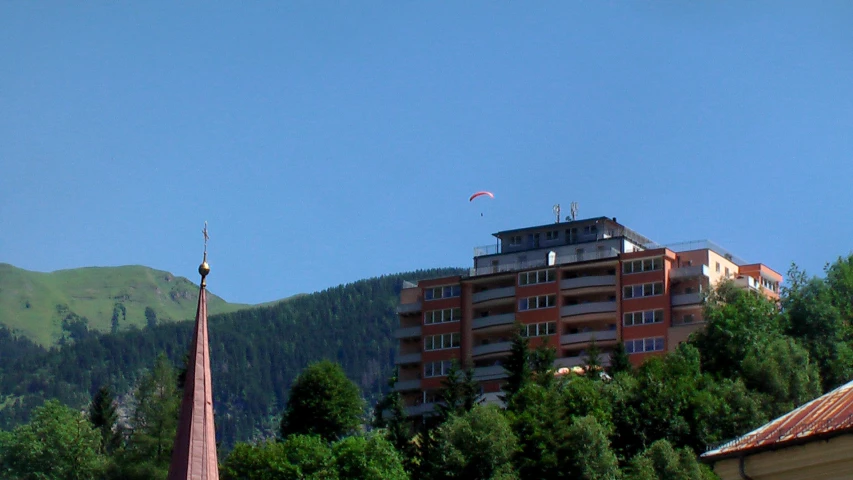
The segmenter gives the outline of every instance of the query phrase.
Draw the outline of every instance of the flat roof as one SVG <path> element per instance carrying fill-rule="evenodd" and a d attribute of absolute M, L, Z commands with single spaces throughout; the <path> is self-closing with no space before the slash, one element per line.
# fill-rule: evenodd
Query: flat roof
<path fill-rule="evenodd" d="M 500 231 L 492 234 L 494 237 L 498 238 L 510 234 L 539 230 L 570 227 L 592 223 L 606 223 L 617 227 L 622 230 L 619 235 L 613 236 L 624 236 L 643 245 L 653 243 L 650 239 L 617 222 L 615 218 L 610 218 L 602 216 L 578 220 L 544 224 L 539 225 Z"/>

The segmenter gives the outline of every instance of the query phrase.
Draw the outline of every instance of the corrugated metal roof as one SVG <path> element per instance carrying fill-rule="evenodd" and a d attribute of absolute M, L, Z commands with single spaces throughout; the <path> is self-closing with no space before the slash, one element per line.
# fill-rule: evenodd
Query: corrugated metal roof
<path fill-rule="evenodd" d="M 760 450 L 779 448 L 789 443 L 807 441 L 809 438 L 853 429 L 853 380 L 824 395 L 803 405 L 792 411 L 739 438 L 724 444 L 702 455 L 703 460 L 714 460 L 724 457 L 738 456 Z"/>

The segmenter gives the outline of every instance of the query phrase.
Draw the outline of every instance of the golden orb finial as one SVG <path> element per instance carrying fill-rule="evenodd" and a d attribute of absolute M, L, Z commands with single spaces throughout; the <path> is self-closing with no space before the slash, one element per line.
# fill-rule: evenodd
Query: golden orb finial
<path fill-rule="evenodd" d="M 201 264 L 198 269 L 199 272 L 202 277 L 206 277 L 209 273 L 210 271 L 210 267 L 206 260 L 206 258 Z"/>

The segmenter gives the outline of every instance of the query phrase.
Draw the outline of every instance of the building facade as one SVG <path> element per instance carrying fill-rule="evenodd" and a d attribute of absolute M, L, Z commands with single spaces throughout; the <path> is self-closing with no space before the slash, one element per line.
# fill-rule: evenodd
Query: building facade
<path fill-rule="evenodd" d="M 601 352 L 600 362 L 607 366 L 612 348 L 622 340 L 635 366 L 647 358 L 671 350 L 702 326 L 702 298 L 708 288 L 726 278 L 745 288 L 777 299 L 782 276 L 763 264 L 749 264 L 709 241 L 662 246 L 607 217 L 601 217 L 498 232 L 495 245 L 474 248 L 474 265 L 467 275 L 432 279 L 404 285 L 398 310 L 400 325 L 394 335 L 399 341 L 397 390 L 401 393 L 412 417 L 431 413 L 443 380 L 453 361 L 471 366 L 487 400 L 496 400 L 506 375 L 501 363 L 509 354 L 515 323 L 523 325 L 532 349 L 546 341 L 557 350 L 556 368 L 582 365 L 593 338 Z"/>

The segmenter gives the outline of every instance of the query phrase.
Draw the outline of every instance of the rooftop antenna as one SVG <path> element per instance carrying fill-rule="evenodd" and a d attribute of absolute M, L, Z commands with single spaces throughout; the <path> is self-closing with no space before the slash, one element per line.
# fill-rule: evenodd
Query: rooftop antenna
<path fill-rule="evenodd" d="M 555 204 L 553 207 L 553 211 L 555 215 L 556 219 L 555 223 L 560 223 L 560 204 Z"/>
<path fill-rule="evenodd" d="M 573 222 L 577 219 L 578 209 L 578 203 L 576 202 L 571 202 L 570 207 L 570 217 Z"/>

